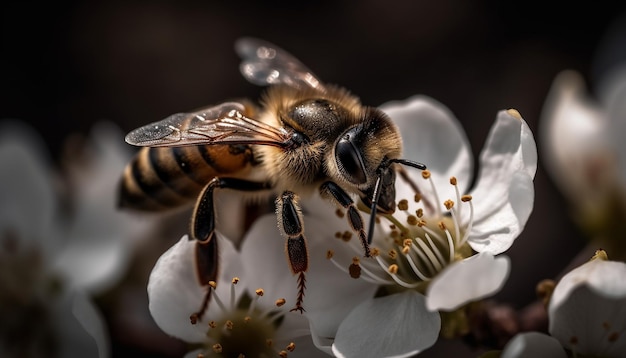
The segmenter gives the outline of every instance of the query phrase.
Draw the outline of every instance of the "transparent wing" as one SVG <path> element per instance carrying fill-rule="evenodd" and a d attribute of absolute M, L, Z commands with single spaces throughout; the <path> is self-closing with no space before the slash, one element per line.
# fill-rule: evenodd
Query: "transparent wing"
<path fill-rule="evenodd" d="M 229 102 L 188 113 L 176 113 L 162 120 L 136 129 L 127 134 L 125 139 L 127 143 L 138 146 L 159 147 L 196 145 L 203 144 L 255 144 L 283 146 L 290 140 L 291 133 L 283 128 L 277 128 L 244 116 L 245 108 L 243 104 L 235 102 Z"/>
<path fill-rule="evenodd" d="M 284 84 L 292 87 L 299 88 L 306 86 L 322 90 L 323 85 L 312 72 L 296 58 L 284 50 L 275 45 L 263 40 L 252 38 L 242 38 L 235 42 L 235 50 L 242 59 L 240 70 L 243 76 L 249 81 L 254 84 L 262 86 L 280 84 Z"/>

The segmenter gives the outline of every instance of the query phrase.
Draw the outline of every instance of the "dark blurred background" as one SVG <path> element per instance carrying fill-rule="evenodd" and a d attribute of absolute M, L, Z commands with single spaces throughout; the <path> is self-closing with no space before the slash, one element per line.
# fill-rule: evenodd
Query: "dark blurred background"
<path fill-rule="evenodd" d="M 296 2 L 250 1 L 168 1 L 110 0 L 36 3 L 25 1 L 2 5 L 2 52 L 0 70 L 0 118 L 15 118 L 29 122 L 41 131 L 54 158 L 59 157 L 63 141 L 72 133 L 86 133 L 95 121 L 110 119 L 126 131 L 174 113 L 240 96 L 257 98 L 260 89 L 246 82 L 239 74 L 233 43 L 240 36 L 256 36 L 273 42 L 297 56 L 323 80 L 347 86 L 367 104 L 376 105 L 421 93 L 433 97 L 450 108 L 466 129 L 476 157 L 498 110 L 516 107 L 536 134 L 541 107 L 555 75 L 563 69 L 577 69 L 591 84 L 600 71 L 595 66 L 596 56 L 609 28 L 616 25 L 625 8 L 619 1 L 603 2 L 456 0 L 424 1 L 340 1 Z M 567 205 L 543 170 L 541 159 L 536 179 L 536 205 L 527 227 L 508 253 L 513 263 L 511 277 L 497 299 L 521 307 L 534 299 L 534 287 L 538 279 L 556 277 L 585 242 L 569 215 Z M 115 354 L 168 356 L 180 354 L 175 348 L 159 349 L 159 345 L 120 339 L 114 332 Z"/>

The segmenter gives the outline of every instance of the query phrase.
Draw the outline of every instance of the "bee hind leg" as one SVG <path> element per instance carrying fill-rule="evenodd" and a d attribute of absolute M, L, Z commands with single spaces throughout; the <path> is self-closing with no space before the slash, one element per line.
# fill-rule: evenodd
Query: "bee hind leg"
<path fill-rule="evenodd" d="M 291 311 L 299 311 L 303 313 L 304 309 L 302 304 L 304 299 L 304 292 L 306 288 L 305 272 L 308 270 L 308 251 L 304 231 L 302 214 L 298 200 L 298 196 L 294 193 L 290 191 L 285 191 L 276 201 L 278 225 L 281 232 L 286 239 L 286 245 L 285 249 L 288 257 L 288 262 L 293 275 L 298 274 L 298 293 L 295 306 Z"/>
<path fill-rule="evenodd" d="M 357 232 L 363 248 L 365 257 L 371 257 L 371 252 L 369 244 L 371 240 L 366 233 L 364 228 L 363 219 L 351 197 L 338 185 L 330 180 L 321 185 L 320 192 L 323 197 L 329 197 L 331 198 L 345 209 L 347 210 L 347 219 L 353 231 Z"/>
<path fill-rule="evenodd" d="M 272 188 L 268 183 L 262 182 L 256 182 L 234 178 L 223 178 L 215 177 L 202 190 L 196 202 L 193 212 L 190 225 L 190 240 L 195 240 L 196 244 L 195 251 L 195 261 L 197 277 L 201 286 L 206 287 L 216 282 L 218 274 L 218 252 L 217 241 L 215 237 L 215 222 L 214 191 L 216 188 L 225 189 L 231 189 L 241 191 L 258 191 Z M 212 289 L 208 288 L 200 309 L 190 316 L 191 323 L 195 324 L 201 319 L 209 303 Z"/>

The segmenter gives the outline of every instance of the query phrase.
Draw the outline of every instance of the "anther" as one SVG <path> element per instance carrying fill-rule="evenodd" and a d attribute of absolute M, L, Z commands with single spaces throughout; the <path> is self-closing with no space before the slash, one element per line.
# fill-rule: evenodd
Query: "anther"
<path fill-rule="evenodd" d="M 214 321 L 210 321 L 209 323 L 208 321 L 208 326 L 211 328 L 215 328 L 217 327 L 217 323 Z"/>
<path fill-rule="evenodd" d="M 372 257 L 376 257 L 380 254 L 380 250 L 377 248 L 372 247 L 370 253 L 370 254 Z"/>
<path fill-rule="evenodd" d="M 605 261 L 608 260 L 608 256 L 606 252 L 604 250 L 600 249 L 598 251 L 597 249 L 594 255 L 591 259 L 591 260 L 600 259 Z"/>
<path fill-rule="evenodd" d="M 416 193 L 414 196 L 414 200 L 416 203 L 421 201 L 422 197 L 420 193 Z"/>
<path fill-rule="evenodd" d="M 428 223 L 424 220 L 420 220 L 417 225 L 419 226 L 417 227 L 423 227 Z"/>
<path fill-rule="evenodd" d="M 413 242 L 412 239 L 405 239 L 403 242 L 403 246 L 411 246 Z"/>
<path fill-rule="evenodd" d="M 276 306 L 279 307 L 283 306 L 286 302 L 285 298 L 280 298 L 276 300 L 275 303 Z"/>
<path fill-rule="evenodd" d="M 248 323 L 253 319 L 249 316 L 245 316 L 244 319 L 244 323 Z"/>
<path fill-rule="evenodd" d="M 295 344 L 294 342 L 290 342 L 287 346 L 286 348 L 289 352 L 293 352 L 295 349 Z"/>
<path fill-rule="evenodd" d="M 521 114 L 515 109 L 508 109 L 507 112 L 510 115 L 515 118 L 519 120 L 523 119 L 522 118 Z"/>
<path fill-rule="evenodd" d="M 222 346 L 218 343 L 217 343 L 213 345 L 212 348 L 215 353 L 222 353 Z"/>
<path fill-rule="evenodd" d="M 393 264 L 388 267 L 388 272 L 392 274 L 397 274 L 398 270 L 398 266 L 397 264 Z"/>
<path fill-rule="evenodd" d="M 447 210 L 450 210 L 454 205 L 454 201 L 453 201 L 449 199 L 447 200 L 443 203 Z"/>
<path fill-rule="evenodd" d="M 346 231 L 342 234 L 341 238 L 342 240 L 347 242 L 348 241 L 352 238 L 352 232 L 348 231 Z"/>
<path fill-rule="evenodd" d="M 405 256 L 406 255 L 410 252 L 410 247 L 409 245 L 405 245 L 404 247 L 403 245 L 402 252 Z"/>
<path fill-rule="evenodd" d="M 408 200 L 404 199 L 403 199 L 398 202 L 398 209 L 402 211 L 404 211 L 408 210 Z"/>
<path fill-rule="evenodd" d="M 455 186 L 456 184 L 457 186 L 457 178 L 453 176 L 451 177 L 450 178 L 450 184 Z"/>
<path fill-rule="evenodd" d="M 440 229 L 445 231 L 447 228 L 444 222 L 442 221 L 441 220 L 438 224 L 438 226 Z"/>
<path fill-rule="evenodd" d="M 464 202 L 468 202 L 472 200 L 472 196 L 470 195 L 465 195 L 461 196 L 461 201 Z"/>
<path fill-rule="evenodd" d="M 234 326 L 234 322 L 230 320 L 227 320 L 224 325 L 225 328 L 229 330 L 232 330 Z"/>
<path fill-rule="evenodd" d="M 351 264 L 348 269 L 349 274 L 352 278 L 356 279 L 360 277 L 361 273 L 360 261 L 358 257 L 354 257 Z"/>
<path fill-rule="evenodd" d="M 422 174 L 423 179 L 429 179 L 431 176 L 431 172 L 428 170 L 424 170 L 423 169 Z"/>
<path fill-rule="evenodd" d="M 330 260 L 331 259 L 332 259 L 334 255 L 334 251 L 332 250 L 327 250 L 326 254 L 326 258 Z"/>
<path fill-rule="evenodd" d="M 388 253 L 389 258 L 394 259 L 394 261 L 397 257 L 397 252 L 393 249 L 391 249 Z"/>
<path fill-rule="evenodd" d="M 407 218 L 407 223 L 412 226 L 414 226 L 418 224 L 418 219 L 417 217 L 413 215 L 409 215 Z"/>
<path fill-rule="evenodd" d="M 264 290 L 261 288 L 257 289 L 256 288 L 255 292 L 257 296 L 263 296 L 264 294 Z"/>
<path fill-rule="evenodd" d="M 612 343 L 616 341 L 619 337 L 619 332 L 613 332 L 607 337 L 609 342 Z"/>
<path fill-rule="evenodd" d="M 344 218 L 345 214 L 341 209 L 336 209 L 335 213 L 337 217 L 342 218 Z"/>
<path fill-rule="evenodd" d="M 240 279 L 237 277 L 233 277 L 232 281 L 231 281 L 233 285 L 236 285 L 239 281 Z"/>
<path fill-rule="evenodd" d="M 208 285 L 213 289 L 216 289 L 217 283 L 214 281 L 209 281 Z"/>
<path fill-rule="evenodd" d="M 288 356 L 288 355 L 287 351 L 283 350 L 282 350 L 278 353 L 281 358 L 287 358 Z"/>
<path fill-rule="evenodd" d="M 273 345 L 273 340 L 271 339 L 266 339 L 266 346 L 268 347 L 272 347 Z"/>
<path fill-rule="evenodd" d="M 420 208 L 416 210 L 416 215 L 419 219 L 420 218 L 423 216 L 424 212 L 422 208 Z"/>

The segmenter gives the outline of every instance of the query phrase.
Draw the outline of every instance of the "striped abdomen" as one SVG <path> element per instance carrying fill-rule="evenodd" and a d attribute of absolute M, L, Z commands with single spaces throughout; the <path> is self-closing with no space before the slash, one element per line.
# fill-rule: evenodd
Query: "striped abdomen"
<path fill-rule="evenodd" d="M 202 188 L 213 178 L 217 176 L 241 176 L 250 165 L 253 159 L 252 153 L 249 147 L 240 145 L 204 145 L 200 146 L 142 148 L 126 167 L 120 185 L 119 207 L 143 210 L 157 211 L 180 206 L 196 199 Z"/>

